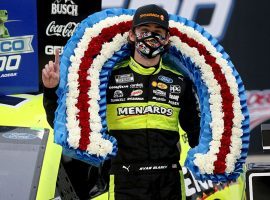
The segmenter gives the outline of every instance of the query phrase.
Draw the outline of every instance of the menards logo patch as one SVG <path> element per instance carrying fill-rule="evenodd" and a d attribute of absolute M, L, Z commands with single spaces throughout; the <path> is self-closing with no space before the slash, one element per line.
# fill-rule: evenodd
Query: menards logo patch
<path fill-rule="evenodd" d="M 117 108 L 117 114 L 118 116 L 137 115 L 153 114 L 157 114 L 161 115 L 170 116 L 173 114 L 173 110 L 170 108 L 166 108 L 159 106 L 155 106 L 150 105 L 146 106 L 141 106 L 125 107 L 121 107 Z"/>

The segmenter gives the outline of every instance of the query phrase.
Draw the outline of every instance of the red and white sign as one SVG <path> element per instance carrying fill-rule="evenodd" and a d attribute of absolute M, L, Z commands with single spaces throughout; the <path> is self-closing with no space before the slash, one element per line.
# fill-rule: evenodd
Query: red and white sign
<path fill-rule="evenodd" d="M 251 130 L 260 124 L 270 119 L 270 90 L 264 90 L 260 91 L 258 90 L 255 90 L 251 91 L 247 91 L 247 100 L 250 116 L 250 128 Z"/>

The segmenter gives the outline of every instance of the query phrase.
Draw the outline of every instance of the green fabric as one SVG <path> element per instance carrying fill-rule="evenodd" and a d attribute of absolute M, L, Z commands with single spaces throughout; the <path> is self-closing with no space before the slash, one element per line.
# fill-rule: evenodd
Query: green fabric
<path fill-rule="evenodd" d="M 162 66 L 162 62 L 160 62 L 160 64 L 157 70 L 155 67 L 147 67 L 149 68 L 143 67 L 138 63 L 131 57 L 130 56 L 130 60 L 129 65 L 131 69 L 135 72 L 139 74 L 146 75 L 156 74 L 160 71 Z"/>
<path fill-rule="evenodd" d="M 131 56 L 129 60 L 125 60 L 116 65 L 113 69 L 114 70 L 121 68 L 124 68 L 130 66 L 131 69 L 135 72 L 139 74 L 145 75 L 149 75 L 153 73 L 155 74 L 159 73 L 161 69 L 167 70 L 173 72 L 175 74 L 184 76 L 178 71 L 177 71 L 166 65 L 162 62 L 162 58 L 158 69 L 156 71 L 156 68 L 152 67 L 147 68 L 143 67 L 138 63 L 137 63 Z"/>
<path fill-rule="evenodd" d="M 53 199 L 55 194 L 56 182 L 59 166 L 62 150 L 61 146 L 58 145 L 53 142 L 53 131 L 47 122 L 45 113 L 42 102 L 43 98 L 43 95 L 37 95 L 21 94 L 19 95 L 13 95 L 11 96 L 28 99 L 25 102 L 15 107 L 11 106 L 0 105 L 0 112 L 3 116 L 0 121 L 0 125 L 7 126 L 37 127 L 46 128 L 50 129 L 50 131 L 47 144 L 41 171 L 37 193 L 36 200 L 44 200 Z"/>
<path fill-rule="evenodd" d="M 107 121 L 109 125 L 110 130 L 126 130 L 135 129 L 152 128 L 156 128 L 164 130 L 178 131 L 178 116 L 181 108 L 172 107 L 167 104 L 155 102 L 151 102 L 131 103 L 121 103 L 121 105 L 117 104 L 107 104 Z M 156 112 L 159 109 L 164 111 L 164 115 L 160 114 L 150 114 L 151 111 Z M 135 115 L 136 111 L 141 113 L 146 112 L 144 111 L 148 110 L 148 114 L 136 114 Z M 166 115 L 166 114 L 170 115 L 168 114 L 172 113 L 171 117 Z M 129 113 L 129 116 L 125 114 Z M 130 113 L 135 113 L 131 115 Z"/>
<path fill-rule="evenodd" d="M 114 182 L 114 175 L 110 175 L 110 179 L 109 190 L 108 199 L 110 200 L 114 200 L 115 199 L 114 190 L 114 185 L 115 187 Z"/>

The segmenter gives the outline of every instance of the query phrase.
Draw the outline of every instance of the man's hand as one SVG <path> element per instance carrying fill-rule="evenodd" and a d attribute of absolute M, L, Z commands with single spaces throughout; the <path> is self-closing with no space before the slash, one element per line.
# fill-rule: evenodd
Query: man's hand
<path fill-rule="evenodd" d="M 52 88 L 56 87 L 59 83 L 59 78 L 60 74 L 59 69 L 59 49 L 56 49 L 55 54 L 55 59 L 53 63 L 53 61 L 49 61 L 49 63 L 45 65 L 45 66 L 42 71 L 42 79 L 43 85 L 47 88 Z"/>

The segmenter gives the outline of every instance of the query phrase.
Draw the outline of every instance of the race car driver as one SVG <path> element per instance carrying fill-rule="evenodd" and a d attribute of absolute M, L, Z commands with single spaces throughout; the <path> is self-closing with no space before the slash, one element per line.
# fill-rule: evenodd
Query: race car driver
<path fill-rule="evenodd" d="M 113 70 L 111 74 L 107 89 L 107 121 L 109 133 L 117 139 L 118 145 L 118 152 L 115 158 L 111 159 L 109 199 L 125 200 L 128 199 L 137 200 L 144 199 L 182 199 L 181 188 L 179 158 L 180 158 L 179 137 L 179 121 L 182 128 L 188 133 L 189 143 L 192 147 L 198 144 L 200 118 L 195 96 L 192 89 L 191 81 L 178 72 L 163 63 L 162 56 L 166 51 L 169 46 L 169 17 L 167 12 L 162 8 L 156 5 L 152 4 L 138 8 L 133 18 L 133 23 L 132 28 L 129 32 L 129 41 L 134 49 L 132 57 L 128 60 L 118 64 Z M 42 76 L 45 89 L 44 95 L 45 109 L 49 108 L 46 92 L 49 88 L 56 88 L 59 81 L 59 70 L 55 70 L 55 66 L 59 66 L 58 57 L 55 62 L 50 61 L 43 70 Z M 53 81 L 54 84 L 49 84 Z"/>

